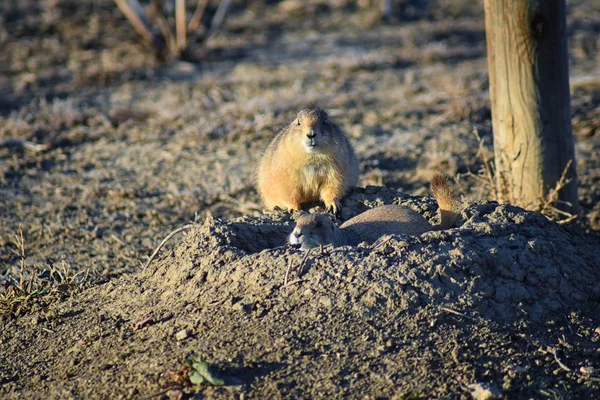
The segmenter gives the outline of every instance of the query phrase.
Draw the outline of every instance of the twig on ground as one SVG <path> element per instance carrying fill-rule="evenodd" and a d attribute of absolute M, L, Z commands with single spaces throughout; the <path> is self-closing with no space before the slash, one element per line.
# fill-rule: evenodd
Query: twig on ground
<path fill-rule="evenodd" d="M 309 255 L 312 250 L 313 249 L 308 249 L 302 259 L 298 268 L 298 272 L 297 275 L 299 276 L 304 272 L 304 268 Z"/>
<path fill-rule="evenodd" d="M 561 361 L 558 357 L 556 348 L 554 348 L 552 349 L 552 353 L 553 355 L 555 360 L 562 369 L 568 372 L 571 372 L 571 369 L 569 368 L 563 363 Z"/>
<path fill-rule="evenodd" d="M 286 272 L 284 279 L 284 288 L 286 284 L 287 286 L 288 281 L 289 273 L 291 269 L 292 263 L 292 258 L 289 258 L 288 260 Z"/>
<path fill-rule="evenodd" d="M 152 312 L 150 312 L 150 313 L 144 316 L 140 321 L 136 322 L 131 322 L 129 325 L 130 329 L 134 331 L 140 330 L 150 323 L 153 322 L 153 317 L 154 317 Z"/>
<path fill-rule="evenodd" d="M 143 268 L 147 268 L 154 259 L 158 253 L 162 248 L 172 237 L 181 232 L 189 230 L 199 225 L 197 224 L 188 224 L 176 229 L 167 235 L 154 251 L 146 263 Z"/>
<path fill-rule="evenodd" d="M 290 286 L 297 283 L 308 281 L 308 279 L 299 278 L 294 280 L 293 280 L 283 285 L 282 288 Z"/>
<path fill-rule="evenodd" d="M 556 348 L 552 348 L 552 353 L 554 357 L 555 360 L 561 369 L 565 370 L 566 372 L 570 372 L 580 378 L 596 382 L 600 382 L 600 378 L 583 374 L 578 373 L 578 372 L 573 370 L 564 364 L 558 357 L 557 350 Z"/>
<path fill-rule="evenodd" d="M 0 147 L 14 148 L 23 149 L 35 152 L 40 152 L 49 150 L 52 146 L 49 144 L 38 144 L 30 141 L 13 138 L 8 137 L 0 141 Z"/>
<path fill-rule="evenodd" d="M 208 304 L 208 307 L 214 307 L 222 304 L 226 302 L 230 297 L 228 296 L 226 297 L 222 298 L 224 299 L 217 300 Z"/>
<path fill-rule="evenodd" d="M 300 262 L 298 269 L 297 276 L 300 276 L 303 271 L 305 264 L 310 253 L 312 249 L 308 249 L 304 254 L 303 257 Z M 286 272 L 284 279 L 284 285 L 281 287 L 285 287 L 287 286 L 293 282 L 288 283 L 289 274 L 292 268 L 292 260 L 291 258 L 288 260 Z"/>
<path fill-rule="evenodd" d="M 112 238 L 118 243 L 124 246 L 125 245 L 126 245 L 123 241 L 114 234 L 110 234 L 112 235 L 110 237 Z"/>
<path fill-rule="evenodd" d="M 576 215 L 572 215 L 567 218 L 562 220 L 556 221 L 559 225 L 561 225 L 566 224 L 571 222 L 577 218 L 579 217 Z"/>
<path fill-rule="evenodd" d="M 477 320 L 477 318 L 472 317 L 468 315 L 464 314 L 452 309 L 442 306 L 440 309 L 447 312 L 469 319 L 473 320 Z"/>

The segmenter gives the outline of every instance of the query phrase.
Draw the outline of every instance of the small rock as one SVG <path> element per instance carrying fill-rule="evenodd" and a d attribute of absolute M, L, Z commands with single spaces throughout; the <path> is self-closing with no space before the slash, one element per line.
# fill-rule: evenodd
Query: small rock
<path fill-rule="evenodd" d="M 583 366 L 579 368 L 581 369 L 580 370 L 581 374 L 586 375 L 590 375 L 594 374 L 595 369 L 593 368 L 595 367 L 587 366 Z"/>
<path fill-rule="evenodd" d="M 487 383 L 476 383 L 468 385 L 468 387 L 474 400 L 483 400 L 498 399 L 502 397 L 502 393 L 497 387 Z"/>
<path fill-rule="evenodd" d="M 333 303 L 332 299 L 330 297 L 326 296 L 321 296 L 319 300 L 320 304 L 325 307 L 328 308 L 332 307 Z"/>
<path fill-rule="evenodd" d="M 190 332 L 186 329 L 184 329 L 176 333 L 175 338 L 179 341 L 181 341 L 189 337 L 190 336 Z"/>
<path fill-rule="evenodd" d="M 512 375 L 520 373 L 524 373 L 528 371 L 528 369 L 527 367 L 515 366 L 510 366 L 508 369 L 508 370 Z"/>
<path fill-rule="evenodd" d="M 167 397 L 168 395 L 169 400 L 179 400 L 183 399 L 183 392 L 180 390 L 171 390 L 167 392 Z"/>
<path fill-rule="evenodd" d="M 379 122 L 379 117 L 377 113 L 373 111 L 369 111 L 371 112 L 368 112 L 364 115 L 363 120 L 364 124 L 368 126 L 374 126 L 378 124 Z"/>

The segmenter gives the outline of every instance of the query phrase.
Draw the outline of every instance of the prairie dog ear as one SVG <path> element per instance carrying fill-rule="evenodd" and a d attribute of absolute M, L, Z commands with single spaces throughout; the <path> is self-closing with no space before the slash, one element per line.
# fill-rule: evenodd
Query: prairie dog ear
<path fill-rule="evenodd" d="M 310 215 L 309 214 L 309 213 L 305 211 L 301 210 L 302 211 L 298 211 L 292 214 L 292 218 L 295 222 L 296 221 L 302 216 Z"/>

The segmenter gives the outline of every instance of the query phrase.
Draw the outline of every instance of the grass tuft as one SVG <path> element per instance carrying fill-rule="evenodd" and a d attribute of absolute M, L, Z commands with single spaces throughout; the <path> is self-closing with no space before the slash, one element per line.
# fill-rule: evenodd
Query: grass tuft
<path fill-rule="evenodd" d="M 469 171 L 466 175 L 476 179 L 482 184 L 485 192 L 487 192 L 487 198 L 494 201 L 503 202 L 507 199 L 509 203 L 513 204 L 522 205 L 518 198 L 513 198 L 514 192 L 510 186 L 510 182 L 497 172 L 494 161 L 494 157 L 489 155 L 484 139 L 480 136 L 478 130 L 474 127 L 473 132 L 478 144 L 478 149 L 476 156 L 482 166 L 475 172 Z M 566 177 L 567 173 L 571 166 L 573 160 L 569 160 L 560 177 L 553 188 L 549 190 L 545 197 L 539 201 L 537 206 L 524 208 L 539 212 L 548 218 L 555 221 L 560 224 L 567 224 L 577 219 L 577 215 L 564 211 L 561 207 L 562 205 L 571 206 L 559 199 L 559 192 L 571 182 Z"/>
<path fill-rule="evenodd" d="M 13 252 L 20 259 L 15 273 L 7 270 L 4 276 L 0 276 L 0 315 L 11 314 L 18 317 L 37 307 L 46 308 L 51 302 L 64 297 L 69 293 L 91 285 L 92 281 L 87 270 L 75 273 L 70 265 L 63 260 L 56 265 L 52 264 L 47 269 L 28 265 L 26 247 L 25 236 L 20 226 L 14 237 L 16 248 Z"/>

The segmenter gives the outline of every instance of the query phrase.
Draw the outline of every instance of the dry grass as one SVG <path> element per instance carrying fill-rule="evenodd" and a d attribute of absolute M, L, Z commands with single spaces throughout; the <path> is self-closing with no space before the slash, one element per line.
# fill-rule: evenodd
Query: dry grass
<path fill-rule="evenodd" d="M 572 204 L 561 200 L 558 197 L 560 192 L 565 186 L 569 184 L 571 180 L 566 178 L 566 175 L 572 164 L 573 160 L 569 160 L 567 164 L 563 170 L 559 179 L 556 183 L 554 188 L 550 189 L 546 196 L 546 198 L 542 199 L 541 206 L 539 212 L 551 219 L 555 220 L 560 224 L 565 224 L 575 220 L 579 216 L 565 211 L 560 208 L 562 206 L 572 207 Z"/>
<path fill-rule="evenodd" d="M 20 226 L 14 237 L 15 248 L 13 252 L 19 259 L 19 263 L 16 268 L 16 272 L 12 273 L 9 271 L 5 274 L 3 283 L 0 287 L 0 315 L 8 314 L 21 315 L 37 305 L 43 308 L 50 302 L 74 289 L 87 287 L 91 282 L 88 272 L 82 271 L 75 273 L 69 264 L 63 261 L 55 265 L 50 265 L 48 269 L 27 265 L 27 254 L 25 236 Z"/>
<path fill-rule="evenodd" d="M 503 176 L 498 174 L 495 166 L 494 157 L 489 155 L 485 144 L 485 140 L 480 136 L 478 131 L 475 127 L 473 131 L 478 143 L 478 149 L 476 156 L 482 165 L 478 171 L 474 173 L 470 171 L 466 174 L 483 183 L 482 184 L 483 191 L 487 193 L 487 197 L 492 200 L 501 202 L 505 199 L 509 199 L 509 203 L 519 205 L 522 203 L 513 196 L 513 191 L 508 180 L 503 178 Z M 577 215 L 564 211 L 563 206 L 569 207 L 572 205 L 559 199 L 559 193 L 571 181 L 565 177 L 572 164 L 572 160 L 569 161 L 562 172 L 560 177 L 553 188 L 549 190 L 545 197 L 540 199 L 537 206 L 525 206 L 524 208 L 539 212 L 548 218 L 555 221 L 560 224 L 567 224 L 577 219 Z"/>

